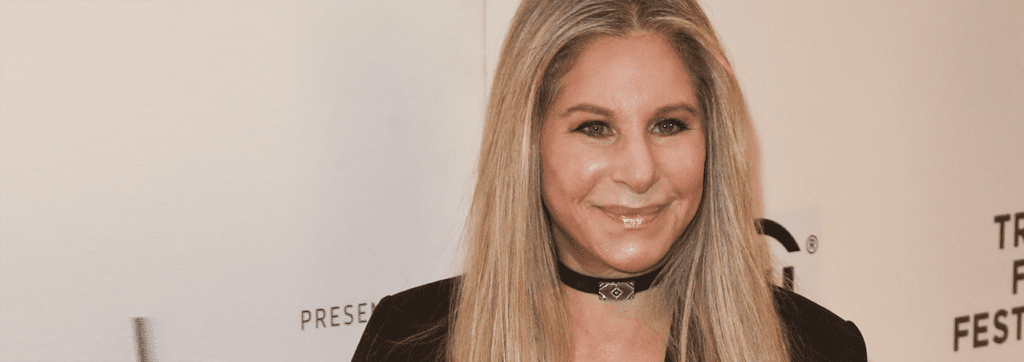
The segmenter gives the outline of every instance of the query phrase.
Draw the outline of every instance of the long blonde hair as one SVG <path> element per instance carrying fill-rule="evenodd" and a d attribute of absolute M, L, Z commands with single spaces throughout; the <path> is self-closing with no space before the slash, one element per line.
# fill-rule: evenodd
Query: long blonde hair
<path fill-rule="evenodd" d="M 736 80 L 708 20 L 694 0 L 643 1 L 639 0 L 525 0 L 519 7 L 501 53 L 487 109 L 477 181 L 465 233 L 467 260 L 451 316 L 447 353 L 450 361 L 565 361 L 569 355 L 571 332 L 556 272 L 556 253 L 549 219 L 541 199 L 539 132 L 544 114 L 558 91 L 560 81 L 589 40 L 604 36 L 622 36 L 636 31 L 658 34 L 673 43 L 692 74 L 706 126 L 706 155 L 703 197 L 694 219 L 666 257 L 666 265 L 659 277 L 657 299 L 674 314 L 670 350 L 678 361 L 787 361 L 789 353 L 773 302 L 769 277 L 770 259 L 767 246 L 755 230 L 757 192 L 751 182 L 752 133 L 748 112 Z"/>

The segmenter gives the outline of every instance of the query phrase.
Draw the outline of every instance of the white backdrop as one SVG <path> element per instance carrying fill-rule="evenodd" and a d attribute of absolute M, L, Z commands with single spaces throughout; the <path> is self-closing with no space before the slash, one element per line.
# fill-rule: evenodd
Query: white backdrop
<path fill-rule="evenodd" d="M 516 1 L 436 0 L 428 3 L 389 1 L 50 1 L 0 0 L 0 361 L 135 361 L 132 317 L 149 317 L 153 356 L 162 361 L 215 361 L 348 360 L 375 302 L 385 295 L 457 273 L 457 247 L 473 177 L 487 86 Z M 1009 361 L 1024 353 L 1012 308 L 1024 305 L 1024 280 L 1014 295 L 1014 261 L 1024 259 L 1024 235 L 1015 238 L 1015 214 L 1024 210 L 1024 2 L 914 1 L 732 1 L 704 1 L 744 88 L 760 138 L 765 211 L 800 242 L 801 252 L 779 254 L 779 266 L 795 265 L 797 289 L 857 324 L 865 335 L 871 360 Z M 817 242 L 813 255 L 806 242 L 812 234 Z"/>

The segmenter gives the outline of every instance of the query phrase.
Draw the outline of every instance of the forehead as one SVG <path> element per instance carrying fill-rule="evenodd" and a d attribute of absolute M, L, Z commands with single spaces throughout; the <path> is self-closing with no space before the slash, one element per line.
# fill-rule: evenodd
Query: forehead
<path fill-rule="evenodd" d="M 659 107 L 665 103 L 689 102 L 697 105 L 691 74 L 674 46 L 662 36 L 649 33 L 633 33 L 625 36 L 597 38 L 587 44 L 561 82 L 561 88 L 555 102 L 555 108 L 573 107 L 570 103 L 583 102 L 594 103 L 613 108 L 634 108 L 646 105 Z"/>

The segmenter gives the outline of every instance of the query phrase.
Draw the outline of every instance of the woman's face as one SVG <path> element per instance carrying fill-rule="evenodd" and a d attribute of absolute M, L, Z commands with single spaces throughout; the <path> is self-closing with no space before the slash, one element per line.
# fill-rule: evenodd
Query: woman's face
<path fill-rule="evenodd" d="M 616 277 L 644 272 L 656 267 L 693 218 L 702 196 L 705 153 L 704 126 L 691 75 L 672 46 L 662 37 L 645 32 L 621 37 L 598 38 L 587 45 L 573 67 L 563 78 L 560 92 L 548 112 L 542 125 L 540 147 L 542 166 L 543 198 L 554 224 L 554 232 L 560 259 L 572 268 L 595 276 Z"/>

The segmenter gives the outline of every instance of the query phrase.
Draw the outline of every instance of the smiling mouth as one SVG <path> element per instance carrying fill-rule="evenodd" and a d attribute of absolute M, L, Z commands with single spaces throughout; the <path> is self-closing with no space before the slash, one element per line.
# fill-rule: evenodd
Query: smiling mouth
<path fill-rule="evenodd" d="M 613 219 L 621 221 L 626 228 L 633 229 L 640 227 L 651 222 L 658 217 L 667 205 L 653 205 L 648 207 L 635 208 L 620 206 L 597 206 L 600 210 Z"/>

